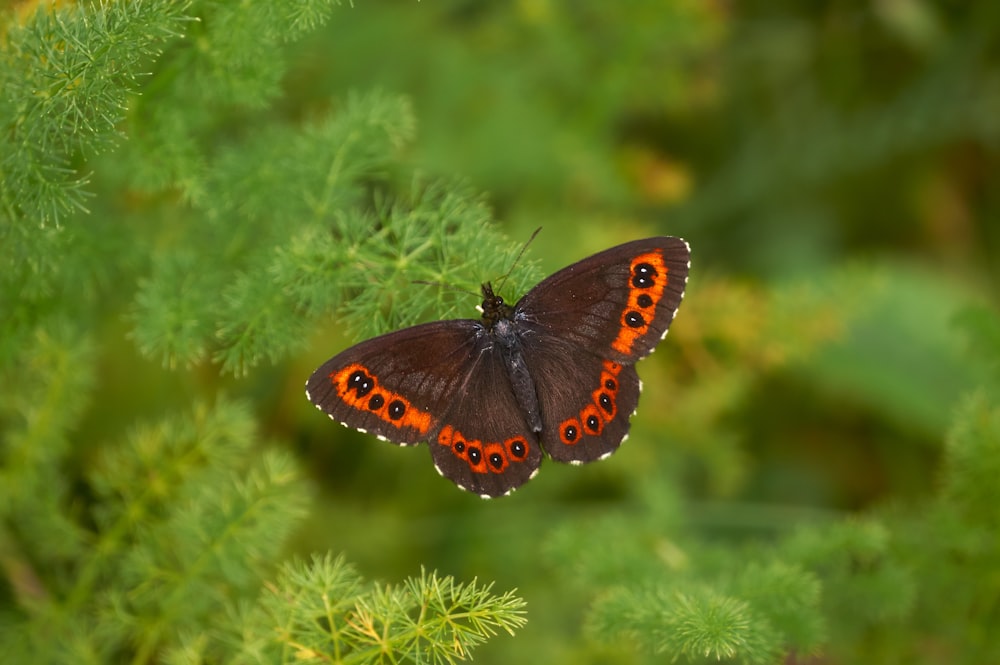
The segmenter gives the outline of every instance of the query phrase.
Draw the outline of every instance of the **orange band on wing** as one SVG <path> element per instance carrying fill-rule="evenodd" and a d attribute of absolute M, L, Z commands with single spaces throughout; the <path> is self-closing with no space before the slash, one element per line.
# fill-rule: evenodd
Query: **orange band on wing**
<path fill-rule="evenodd" d="M 591 394 L 591 402 L 585 403 L 577 414 L 559 423 L 559 438 L 565 445 L 575 445 L 586 435 L 600 435 L 606 423 L 611 422 L 617 413 L 617 401 L 619 385 L 617 378 L 622 368 L 620 364 L 604 360 L 598 386 Z"/>
<path fill-rule="evenodd" d="M 647 333 L 656 313 L 656 308 L 662 297 L 668 281 L 667 275 L 669 270 L 664 261 L 662 250 L 655 250 L 635 257 L 631 262 L 628 283 L 628 302 L 620 317 L 620 328 L 617 336 L 611 345 L 614 350 L 627 355 L 632 353 L 637 340 Z"/>
<path fill-rule="evenodd" d="M 469 439 L 450 425 L 445 425 L 438 434 L 437 441 L 440 445 L 450 447 L 454 455 L 467 463 L 474 473 L 504 473 L 510 464 L 524 461 L 528 458 L 530 445 L 524 436 L 515 436 L 507 439 L 503 442 L 483 442 L 477 439 Z"/>
<path fill-rule="evenodd" d="M 399 394 L 381 387 L 377 378 L 365 366 L 355 363 L 329 375 L 331 381 L 341 399 L 348 405 L 355 409 L 371 413 L 386 423 L 400 429 L 405 427 L 414 429 L 421 434 L 427 434 L 430 428 L 432 419 L 430 413 L 422 411 L 413 406 L 409 400 Z"/>

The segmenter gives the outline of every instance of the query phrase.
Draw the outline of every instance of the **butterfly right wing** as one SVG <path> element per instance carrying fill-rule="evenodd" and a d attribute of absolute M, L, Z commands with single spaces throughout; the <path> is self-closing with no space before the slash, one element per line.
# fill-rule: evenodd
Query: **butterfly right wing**
<path fill-rule="evenodd" d="M 535 475 L 543 457 L 536 435 L 529 429 L 515 397 L 501 357 L 481 323 L 471 320 L 452 320 L 424 324 L 371 339 L 350 348 L 323 364 L 307 381 L 306 394 L 317 407 L 342 424 L 404 446 L 427 440 L 436 469 L 461 488 L 485 497 L 505 495 Z"/>
<path fill-rule="evenodd" d="M 660 237 L 634 241 L 600 252 L 553 274 L 525 295 L 514 310 L 520 328 L 525 361 L 530 367 L 540 401 L 543 418 L 542 445 L 553 458 L 561 462 L 583 463 L 605 458 L 619 446 L 629 430 L 629 419 L 638 403 L 641 384 L 633 363 L 650 353 L 666 333 L 683 296 L 689 268 L 690 251 L 687 243 L 677 237 Z"/>

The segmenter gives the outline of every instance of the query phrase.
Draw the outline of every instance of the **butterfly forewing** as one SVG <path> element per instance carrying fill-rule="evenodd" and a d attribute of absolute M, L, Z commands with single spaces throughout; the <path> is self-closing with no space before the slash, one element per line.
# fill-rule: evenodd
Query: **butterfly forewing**
<path fill-rule="evenodd" d="M 650 353 L 666 333 L 683 296 L 689 268 L 690 252 L 687 242 L 675 237 L 657 237 L 627 243 L 594 255 L 555 273 L 526 294 L 517 305 L 515 315 L 521 318 L 536 331 L 535 336 L 556 337 L 570 342 L 582 349 L 620 363 L 632 363 Z"/>
<path fill-rule="evenodd" d="M 313 373 L 306 385 L 307 396 L 318 408 L 346 426 L 374 434 L 394 443 L 406 445 L 428 440 L 440 427 L 441 417 L 472 373 L 483 343 L 481 323 L 471 320 L 454 320 L 428 323 L 387 334 L 361 343 L 333 357 Z"/>

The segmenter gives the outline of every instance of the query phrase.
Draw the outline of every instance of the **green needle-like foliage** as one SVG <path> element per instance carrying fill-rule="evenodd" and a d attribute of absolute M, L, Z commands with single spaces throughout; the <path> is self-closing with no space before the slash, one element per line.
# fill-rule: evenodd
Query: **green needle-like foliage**
<path fill-rule="evenodd" d="M 308 565 L 297 562 L 286 564 L 255 610 L 246 616 L 243 633 L 270 636 L 239 657 L 236 662 L 270 663 L 321 662 L 352 664 L 387 663 L 454 663 L 468 659 L 475 647 L 502 630 L 510 634 L 525 623 L 524 602 L 510 592 L 494 595 L 489 584 L 462 584 L 426 571 L 398 586 L 365 584 L 358 573 L 340 558 L 314 557 Z"/>

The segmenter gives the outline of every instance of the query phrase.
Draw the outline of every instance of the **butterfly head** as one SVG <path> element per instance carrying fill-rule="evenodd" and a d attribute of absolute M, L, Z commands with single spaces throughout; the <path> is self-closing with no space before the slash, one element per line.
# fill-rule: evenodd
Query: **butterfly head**
<path fill-rule="evenodd" d="M 511 318 L 513 314 L 513 307 L 505 303 L 504 299 L 500 296 L 495 294 L 490 283 L 486 283 L 482 285 L 482 291 L 483 299 L 481 307 L 483 321 L 491 327 L 499 320 L 504 319 Z"/>

